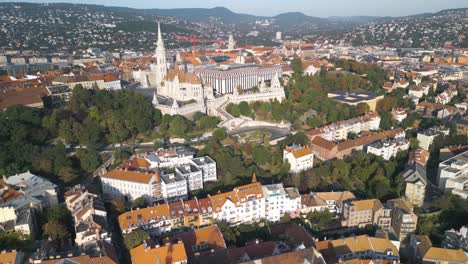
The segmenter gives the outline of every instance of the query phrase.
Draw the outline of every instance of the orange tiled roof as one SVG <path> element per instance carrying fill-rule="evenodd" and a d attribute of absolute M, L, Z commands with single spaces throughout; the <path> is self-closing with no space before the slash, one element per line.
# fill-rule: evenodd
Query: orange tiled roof
<path fill-rule="evenodd" d="M 210 247 L 205 250 L 211 251 L 212 250 L 226 249 L 226 244 L 223 236 L 216 224 L 209 226 L 205 227 L 191 231 L 175 235 L 175 238 L 182 240 L 186 249 L 188 254 L 192 255 L 195 253 L 193 249 L 198 248 L 197 246 L 203 245 L 207 245 Z"/>
<path fill-rule="evenodd" d="M 227 200 L 229 200 L 235 204 L 237 205 L 238 201 L 239 203 L 239 199 L 237 196 L 236 192 L 232 191 L 229 192 L 221 193 L 210 197 L 212 206 L 213 206 L 213 210 L 216 212 L 220 212 L 221 211 L 221 207 L 224 205 Z"/>
<path fill-rule="evenodd" d="M 311 155 L 312 154 L 312 150 L 308 147 L 305 147 L 295 150 L 288 147 L 286 147 L 286 149 L 289 153 L 290 151 L 296 159 L 307 155 Z"/>
<path fill-rule="evenodd" d="M 174 81 L 175 78 L 178 77 L 180 83 L 186 83 L 197 84 L 201 84 L 201 82 L 197 75 L 193 73 L 186 72 L 176 69 L 171 69 L 173 70 L 169 70 L 167 74 L 165 79 L 168 81 Z"/>
<path fill-rule="evenodd" d="M 17 255 L 17 252 L 11 252 L 3 253 L 4 252 L 0 253 L 0 264 L 13 264 L 17 263 L 16 259 Z"/>
<path fill-rule="evenodd" d="M 122 230 L 126 229 L 132 226 L 136 226 L 139 223 L 148 221 L 152 219 L 169 219 L 170 217 L 169 208 L 168 204 L 163 204 L 131 211 L 123 213 L 124 214 L 119 215 L 118 219 L 119 225 Z"/>
<path fill-rule="evenodd" d="M 125 181 L 135 182 L 142 183 L 149 183 L 153 177 L 154 176 L 158 176 L 157 174 L 149 173 L 144 172 L 130 171 L 120 169 L 116 169 L 106 173 L 106 174 L 101 177 L 106 178 L 110 178 Z"/>
<path fill-rule="evenodd" d="M 70 257 L 60 259 L 48 260 L 42 261 L 41 263 L 46 264 L 50 264 L 69 263 L 90 264 L 115 264 L 117 263 L 110 258 L 106 256 L 102 257 L 93 257 L 93 258 L 87 255 L 82 255 L 84 256 Z"/>
<path fill-rule="evenodd" d="M 255 198 L 256 199 L 263 198 L 263 192 L 261 184 L 262 183 L 256 182 L 253 183 L 237 187 L 233 190 L 237 195 L 238 199 L 239 197 L 240 202 L 247 202 L 249 196 L 254 196 Z"/>
<path fill-rule="evenodd" d="M 380 201 L 376 199 L 371 199 L 367 200 L 359 200 L 351 202 L 351 203 L 355 208 L 356 211 L 373 210 L 374 208 L 378 209 L 383 207 Z"/>
<path fill-rule="evenodd" d="M 187 261 L 187 257 L 184 245 L 183 243 L 179 243 L 175 244 L 167 245 L 159 247 L 145 249 L 145 245 L 141 245 L 131 250 L 130 251 L 131 258 L 133 263 L 143 264 L 150 263 L 154 263 L 167 264 L 176 263 L 184 261 Z"/>
<path fill-rule="evenodd" d="M 330 141 L 325 139 L 320 136 L 316 136 L 311 142 L 311 145 L 319 146 L 320 147 L 328 150 L 332 150 L 333 148 L 337 146 L 334 142 Z"/>

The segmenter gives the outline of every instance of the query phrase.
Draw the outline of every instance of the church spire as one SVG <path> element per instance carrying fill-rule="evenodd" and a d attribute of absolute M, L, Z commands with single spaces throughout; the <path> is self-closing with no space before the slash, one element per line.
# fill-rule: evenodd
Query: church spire
<path fill-rule="evenodd" d="M 157 47 L 159 49 L 164 48 L 164 44 L 163 42 L 161 30 L 159 21 L 158 23 L 158 32 Z"/>
<path fill-rule="evenodd" d="M 254 171 L 252 175 L 252 183 L 256 183 L 257 181 L 256 173 L 254 169 Z"/>

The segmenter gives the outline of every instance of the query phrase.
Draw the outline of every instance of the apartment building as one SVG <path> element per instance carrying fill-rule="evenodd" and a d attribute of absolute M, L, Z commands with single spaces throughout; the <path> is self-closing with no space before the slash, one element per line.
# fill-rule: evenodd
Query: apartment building
<path fill-rule="evenodd" d="M 418 132 L 417 137 L 419 141 L 419 146 L 424 149 L 429 150 L 431 145 L 436 137 L 441 135 L 446 136 L 448 136 L 450 131 L 449 128 L 439 127 L 435 127 L 421 132 Z"/>
<path fill-rule="evenodd" d="M 159 234 L 166 233 L 172 230 L 187 227 L 199 227 L 207 225 L 214 220 L 225 221 L 232 225 L 236 225 L 242 223 L 252 223 L 257 222 L 263 219 L 273 222 L 279 221 L 284 214 L 294 213 L 298 213 L 300 208 L 301 198 L 297 190 L 293 188 L 288 188 L 284 189 L 282 185 L 278 184 L 262 186 L 259 182 L 254 181 L 252 183 L 234 188 L 232 191 L 209 196 L 208 198 L 185 201 L 178 201 L 127 212 L 119 216 L 119 223 L 123 233 L 127 233 L 139 227 L 140 227 L 152 234 Z"/>
<path fill-rule="evenodd" d="M 208 156 L 204 156 L 204 157 L 193 158 L 191 161 L 194 165 L 198 167 L 202 172 L 203 180 L 204 184 L 206 182 L 215 182 L 217 179 L 217 173 L 216 162 Z"/>
<path fill-rule="evenodd" d="M 396 129 L 388 130 L 380 132 L 372 133 L 368 133 L 356 139 L 351 140 L 347 140 L 340 142 L 336 143 L 332 141 L 325 139 L 320 136 L 314 137 L 314 139 L 310 141 L 310 146 L 315 156 L 320 159 L 325 161 L 337 158 L 341 159 L 351 154 L 355 151 L 364 150 L 366 146 L 376 141 L 382 140 L 388 138 L 404 138 L 405 134 L 404 130 L 401 127 Z"/>
<path fill-rule="evenodd" d="M 411 234 L 413 234 L 416 230 L 418 217 L 413 211 L 413 206 L 409 202 L 399 198 L 387 201 L 387 205 L 392 209 L 392 230 L 394 234 L 395 234 L 399 241 L 402 241 L 409 238 Z"/>
<path fill-rule="evenodd" d="M 390 240 L 386 239 L 371 237 L 367 235 L 357 236 L 334 240 L 326 240 L 317 242 L 316 245 L 317 250 L 323 255 L 327 263 L 341 263 L 341 261 L 356 260 L 357 264 L 362 262 L 358 260 L 367 260 L 395 262 L 398 263 L 400 259 L 399 252 L 397 248 Z"/>
<path fill-rule="evenodd" d="M 265 198 L 265 219 L 268 219 L 269 221 L 276 222 L 287 213 L 296 211 L 300 208 L 301 202 L 299 193 L 293 188 L 289 188 L 285 189 L 282 184 L 274 184 L 270 185 L 266 185 L 262 186 L 263 194 Z"/>
<path fill-rule="evenodd" d="M 171 173 L 172 174 L 167 174 L 161 175 L 161 186 L 162 196 L 166 198 L 169 201 L 181 199 L 187 199 L 188 194 L 188 190 L 187 181 L 184 177 L 179 174 Z"/>
<path fill-rule="evenodd" d="M 428 183 L 426 175 L 426 169 L 424 165 L 417 163 L 408 168 L 402 175 L 405 182 L 405 191 L 404 198 L 414 206 L 422 206 L 425 198 L 426 187 Z"/>
<path fill-rule="evenodd" d="M 366 149 L 367 153 L 373 154 L 377 156 L 379 156 L 386 160 L 390 160 L 391 158 L 396 157 L 399 152 L 408 150 L 410 145 L 408 140 L 404 138 L 400 138 L 396 139 L 385 139 L 374 142 L 368 145 Z"/>
<path fill-rule="evenodd" d="M 359 134 L 363 131 L 369 131 L 378 130 L 379 128 L 381 118 L 379 114 L 375 112 L 371 112 L 359 117 L 350 119 L 333 123 L 328 125 L 317 128 L 312 129 L 305 131 L 311 142 L 315 137 L 321 137 L 329 141 L 335 142 L 344 140 L 348 139 L 348 134 L 351 133 Z"/>
<path fill-rule="evenodd" d="M 305 147 L 298 145 L 292 145 L 287 147 L 283 151 L 283 161 L 287 161 L 290 165 L 290 172 L 297 173 L 308 170 L 313 168 L 313 162 L 314 156 L 311 149 L 309 147 Z"/>
<path fill-rule="evenodd" d="M 184 164 L 186 165 L 182 165 L 175 167 L 175 174 L 185 179 L 186 179 L 188 188 L 191 192 L 192 191 L 203 189 L 203 171 L 195 165 L 193 164 Z"/>
<path fill-rule="evenodd" d="M 154 201 L 162 199 L 161 180 L 159 171 L 147 171 L 149 172 L 132 171 L 127 168 L 119 168 L 108 172 L 101 177 L 101 181 L 104 195 L 106 199 L 124 199 L 130 201 L 134 200 L 137 198 L 142 197 L 151 203 Z"/>
<path fill-rule="evenodd" d="M 76 235 L 75 240 L 75 244 L 79 247 L 82 252 L 100 252 L 99 255 L 102 255 L 107 250 L 103 247 L 112 248 L 111 239 L 107 222 L 107 213 L 105 209 L 104 203 L 98 195 L 90 193 L 81 185 L 78 185 L 65 192 L 64 196 L 65 200 L 65 204 L 73 217 Z"/>
<path fill-rule="evenodd" d="M 342 192 L 318 192 L 307 194 L 301 195 L 301 214 L 307 214 L 310 212 L 327 210 L 332 213 L 341 215 L 344 203 L 357 199 L 352 193 L 348 191 Z"/>
<path fill-rule="evenodd" d="M 14 175 L 7 177 L 4 176 L 0 181 L 0 191 L 2 195 L 2 202 L 0 205 L 0 225 L 7 231 L 14 230 L 21 233 L 28 234 L 34 237 L 38 228 L 35 216 L 35 212 L 42 212 L 44 208 L 52 207 L 58 204 L 58 200 L 57 196 L 58 186 L 45 179 L 28 171 L 23 173 Z"/>
<path fill-rule="evenodd" d="M 168 243 L 164 246 L 160 246 L 151 240 L 145 240 L 142 244 L 130 250 L 131 260 L 133 264 L 142 263 L 149 263 L 172 264 L 187 264 L 188 260 L 183 242 L 179 242 L 174 244 Z"/>
<path fill-rule="evenodd" d="M 381 216 L 384 209 L 384 207 L 380 201 L 376 199 L 371 199 L 367 200 L 361 200 L 348 202 L 344 204 L 342 216 L 342 226 L 346 226 L 349 227 L 353 226 L 364 227 L 367 225 L 378 225 L 380 216 Z"/>
<path fill-rule="evenodd" d="M 438 177 L 438 185 L 439 189 L 447 193 L 452 193 L 460 196 L 466 200 L 468 197 L 468 150 L 462 153 L 449 159 L 444 161 L 439 164 Z"/>
<path fill-rule="evenodd" d="M 461 249 L 455 249 L 441 248 L 433 247 L 432 243 L 428 236 L 424 235 L 415 235 L 411 235 L 410 245 L 409 247 L 411 251 L 412 262 L 416 264 L 466 264 L 468 261 L 468 257 L 466 253 Z"/>

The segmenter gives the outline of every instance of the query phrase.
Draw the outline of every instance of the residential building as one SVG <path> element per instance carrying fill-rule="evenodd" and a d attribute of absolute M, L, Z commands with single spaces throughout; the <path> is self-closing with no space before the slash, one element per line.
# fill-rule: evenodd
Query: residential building
<path fill-rule="evenodd" d="M 96 76 L 77 76 L 72 74 L 70 75 L 63 75 L 56 78 L 52 81 L 52 85 L 67 85 L 72 91 L 76 86 L 80 85 L 85 89 L 101 89 L 101 90 L 106 88 L 105 83 L 103 78 Z"/>
<path fill-rule="evenodd" d="M 432 247 L 432 243 L 430 239 L 427 235 L 417 235 L 413 234 L 410 236 L 409 251 L 411 258 L 412 263 L 419 264 L 421 264 L 424 256 L 428 250 Z"/>
<path fill-rule="evenodd" d="M 210 263 L 215 262 L 209 260 L 216 259 L 225 259 L 226 255 L 226 249 L 227 247 L 223 236 L 221 232 L 216 225 L 211 225 L 209 226 L 200 228 L 182 233 L 176 234 L 174 238 L 183 242 L 189 262 L 192 263 Z"/>
<path fill-rule="evenodd" d="M 217 179 L 217 173 L 216 162 L 208 156 L 204 156 L 204 157 L 193 158 L 191 161 L 194 165 L 198 167 L 202 172 L 203 178 L 203 182 L 215 182 Z"/>
<path fill-rule="evenodd" d="M 227 259 L 226 263 L 241 263 L 251 261 L 256 261 L 263 258 L 282 254 L 288 252 L 289 250 L 288 246 L 284 242 L 278 241 L 271 241 L 261 242 L 257 240 L 256 242 L 249 243 L 244 246 L 240 247 L 232 247 L 228 248 L 227 253 Z"/>
<path fill-rule="evenodd" d="M 343 192 L 319 192 L 307 194 L 301 196 L 301 205 L 302 203 L 301 213 L 306 214 L 310 212 L 327 210 L 333 213 L 341 214 L 343 207 L 344 203 L 357 199 L 352 193 L 348 191 Z"/>
<path fill-rule="evenodd" d="M 351 227 L 353 226 L 364 227 L 367 225 L 377 225 L 379 218 L 383 211 L 384 207 L 380 201 L 376 199 L 372 199 L 368 200 L 360 200 L 348 202 L 344 204 L 342 218 L 342 226 Z"/>
<path fill-rule="evenodd" d="M 15 250 L 14 250 L 10 252 L 2 251 L 0 254 L 0 263 L 11 264 L 20 264 L 24 263 L 24 257 L 25 257 L 23 252 L 18 252 Z"/>
<path fill-rule="evenodd" d="M 309 248 L 315 246 L 315 238 L 310 235 L 307 231 L 303 225 L 292 222 L 287 223 L 279 223 L 269 226 L 270 232 L 272 236 L 284 241 L 288 241 L 290 245 L 293 250 L 298 250 L 302 248 Z"/>
<path fill-rule="evenodd" d="M 435 127 L 421 132 L 418 132 L 417 137 L 419 141 L 419 146 L 424 149 L 429 150 L 431 145 L 436 137 L 442 135 L 448 136 L 450 131 L 449 128 L 439 127 Z"/>
<path fill-rule="evenodd" d="M 336 158 L 341 159 L 348 155 L 352 154 L 354 151 L 363 150 L 368 145 L 373 142 L 384 139 L 389 138 L 404 138 L 405 134 L 404 130 L 401 127 L 396 129 L 373 133 L 366 133 L 362 136 L 356 139 L 343 141 L 343 142 L 336 143 L 318 136 L 311 140 L 310 146 L 315 156 L 320 159 L 325 161 Z"/>
<path fill-rule="evenodd" d="M 17 105 L 21 105 L 29 107 L 39 108 L 43 108 L 44 104 L 42 98 L 48 96 L 49 92 L 46 86 L 42 84 L 36 83 L 25 83 L 21 81 L 15 81 L 13 82 L 8 82 L 0 83 L 0 110 L 1 110 Z"/>
<path fill-rule="evenodd" d="M 57 256 L 57 258 L 54 256 L 47 260 L 34 260 L 34 263 L 47 264 L 60 264 L 69 263 L 90 264 L 117 264 L 118 262 L 106 256 L 98 257 L 92 257 L 88 255 L 82 255 L 73 257 L 72 256 L 66 257 Z"/>
<path fill-rule="evenodd" d="M 405 119 L 406 119 L 407 115 L 408 115 L 406 111 L 405 110 L 401 108 L 397 108 L 392 111 L 392 117 L 400 123 Z"/>
<path fill-rule="evenodd" d="M 378 141 L 372 143 L 367 146 L 367 153 L 373 154 L 377 156 L 379 156 L 386 160 L 390 160 L 391 158 L 396 157 L 399 152 L 408 150 L 409 148 L 409 140 L 408 140 L 404 138 L 400 138 L 398 139 L 385 139 Z"/>
<path fill-rule="evenodd" d="M 33 174 L 28 171 L 27 172 L 10 176 L 8 178 L 4 176 L 2 180 L 2 194 L 3 201 L 0 205 L 0 222 L 5 230 L 16 230 L 34 237 L 37 226 L 36 225 L 35 212 L 42 212 L 43 209 L 52 207 L 58 204 L 57 192 L 58 186 L 43 178 Z"/>
<path fill-rule="evenodd" d="M 54 105 L 58 105 L 63 102 L 68 102 L 71 95 L 72 95 L 72 91 L 68 85 L 50 85 L 52 86 L 47 86 L 47 88 L 50 92 L 50 96 L 52 100 L 52 104 Z"/>
<path fill-rule="evenodd" d="M 371 237 L 364 235 L 359 236 L 333 240 L 326 240 L 317 242 L 316 245 L 317 250 L 322 254 L 327 263 L 341 263 L 338 261 L 357 260 L 366 260 L 399 262 L 400 259 L 398 250 L 390 240 L 386 239 Z"/>
<path fill-rule="evenodd" d="M 182 165 L 175 167 L 175 174 L 186 179 L 188 188 L 191 192 L 192 191 L 203 189 L 203 175 L 202 170 L 197 167 L 196 165 L 190 164 L 185 164 L 187 165 Z"/>
<path fill-rule="evenodd" d="M 336 101 L 340 103 L 356 106 L 360 103 L 366 103 L 369 107 L 370 111 L 376 111 L 377 103 L 379 101 L 383 99 L 385 95 L 373 94 L 375 93 L 361 92 L 355 92 L 351 93 L 342 91 L 334 91 L 328 93 L 328 98 L 331 98 Z"/>
<path fill-rule="evenodd" d="M 424 255 L 422 262 L 424 264 L 466 264 L 468 261 L 468 257 L 466 253 L 461 249 L 456 250 L 454 249 L 450 249 L 431 247 Z"/>
<path fill-rule="evenodd" d="M 314 157 L 312 151 L 309 147 L 305 147 L 298 145 L 292 145 L 287 147 L 283 151 L 283 161 L 287 161 L 290 165 L 290 172 L 297 173 L 308 170 L 313 168 L 313 161 Z"/>
<path fill-rule="evenodd" d="M 292 197 L 287 193 L 282 184 L 262 185 L 263 195 L 265 198 L 265 213 L 264 218 L 270 220 L 268 221 L 276 222 L 287 213 L 297 211 L 300 207 L 300 197 L 297 190 L 290 190 L 294 197 Z"/>
<path fill-rule="evenodd" d="M 118 219 L 120 227 L 123 233 L 128 233 L 135 229 L 140 227 L 152 234 L 162 234 L 185 227 L 187 228 L 200 227 L 208 225 L 214 220 L 225 221 L 232 225 L 236 225 L 242 223 L 253 223 L 265 219 L 272 222 L 278 221 L 285 214 L 291 214 L 293 218 L 299 213 L 301 198 L 297 190 L 293 188 L 288 188 L 284 189 L 281 185 L 270 185 L 265 188 L 257 182 L 254 174 L 252 183 L 234 188 L 232 191 L 209 196 L 208 198 L 185 201 L 177 201 L 131 211 L 120 215 Z"/>
<path fill-rule="evenodd" d="M 147 263 L 170 264 L 187 264 L 188 260 L 185 249 L 184 244 L 181 242 L 174 244 L 168 243 L 162 246 L 157 245 L 156 243 L 151 240 L 145 240 L 142 244 L 130 250 L 131 260 L 133 264 Z"/>
<path fill-rule="evenodd" d="M 161 148 L 153 152 L 150 152 L 137 156 L 144 159 L 150 164 L 148 166 L 151 168 L 172 168 L 180 165 L 189 164 L 193 160 L 195 156 L 194 152 L 186 148 L 182 147 L 173 148 L 163 149 Z"/>
<path fill-rule="evenodd" d="M 65 203 L 67 208 L 71 213 L 74 220 L 75 230 L 76 235 L 75 240 L 75 244 L 80 247 L 80 249 L 90 255 L 101 256 L 106 250 L 101 247 L 107 246 L 102 243 L 107 243 L 107 245 L 111 245 L 111 240 L 107 223 L 107 213 L 103 201 L 98 195 L 90 193 L 81 185 L 76 186 L 64 193 Z"/>
<path fill-rule="evenodd" d="M 468 228 L 467 226 L 463 226 L 458 230 L 453 230 L 455 229 L 447 230 L 443 233 L 445 237 L 442 242 L 442 246 L 443 248 L 456 249 L 462 249 L 466 251 L 468 251 Z"/>
<path fill-rule="evenodd" d="M 456 125 L 456 132 L 459 136 L 460 135 L 468 136 L 468 116 L 462 119 L 457 119 L 454 121 Z"/>
<path fill-rule="evenodd" d="M 131 201 L 137 198 L 142 197 L 149 202 L 152 202 L 163 198 L 161 188 L 160 171 L 152 171 L 144 172 L 128 170 L 127 168 L 118 168 L 104 174 L 101 178 L 103 192 L 106 199 L 125 199 Z"/>
<path fill-rule="evenodd" d="M 177 173 L 167 174 L 161 175 L 161 187 L 162 195 L 165 199 L 169 201 L 182 199 L 186 199 L 188 196 L 188 190 L 187 181 L 184 177 Z"/>
<path fill-rule="evenodd" d="M 410 235 L 416 231 L 418 217 L 413 211 L 413 206 L 408 202 L 400 198 L 394 199 L 387 201 L 387 205 L 392 209 L 392 230 L 400 242 L 410 238 Z"/>
<path fill-rule="evenodd" d="M 344 140 L 348 139 L 348 134 L 351 133 L 359 134 L 364 131 L 368 131 L 379 130 L 379 127 L 381 119 L 379 114 L 375 112 L 371 112 L 359 117 L 350 119 L 333 123 L 328 125 L 317 128 L 312 129 L 305 131 L 311 142 L 315 137 L 321 137 L 326 140 L 335 142 Z"/>
<path fill-rule="evenodd" d="M 426 169 L 424 165 L 416 163 L 415 165 L 409 167 L 402 175 L 403 179 L 405 182 L 405 189 L 404 198 L 414 206 L 422 206 L 424 201 L 425 197 L 426 188 L 428 184 L 426 174 Z"/>
<path fill-rule="evenodd" d="M 326 263 L 322 255 L 315 248 L 312 247 L 308 248 L 295 251 L 281 254 L 272 256 L 268 256 L 260 259 L 248 261 L 246 262 L 242 262 L 242 264 L 306 264 L 304 263 L 311 264 L 324 264 Z"/>
<path fill-rule="evenodd" d="M 409 152 L 409 164 L 419 164 L 423 166 L 425 166 L 430 157 L 430 153 L 428 150 L 420 148 L 417 149 Z"/>
<path fill-rule="evenodd" d="M 444 161 L 439 164 L 438 177 L 438 185 L 439 189 L 447 193 L 451 193 L 456 194 L 467 200 L 468 196 L 468 150 L 462 153 L 449 159 Z"/>

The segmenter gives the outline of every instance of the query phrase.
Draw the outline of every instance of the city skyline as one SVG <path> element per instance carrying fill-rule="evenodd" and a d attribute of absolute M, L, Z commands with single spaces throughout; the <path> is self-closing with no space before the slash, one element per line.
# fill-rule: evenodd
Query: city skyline
<path fill-rule="evenodd" d="M 254 3 L 246 0 L 230 0 L 226 1 L 218 0 L 207 0 L 195 2 L 188 0 L 182 0 L 173 2 L 161 1 L 139 0 L 134 1 L 124 0 L 106 0 L 102 1 L 92 0 L 27 0 L 21 2 L 44 3 L 62 3 L 85 4 L 93 4 L 109 6 L 116 6 L 142 9 L 159 8 L 163 9 L 182 8 L 202 8 L 225 7 L 237 13 L 242 13 L 263 16 L 273 16 L 281 13 L 292 12 L 301 12 L 307 15 L 319 17 L 342 16 L 402 16 L 436 12 L 446 9 L 459 8 L 468 8 L 468 2 L 464 0 L 452 0 L 448 2 L 435 0 L 417 0 L 409 1 L 398 0 L 392 1 L 388 0 L 378 1 L 368 0 L 356 1 L 334 0 L 323 2 L 316 0 L 307 1 L 303 0 L 293 0 L 289 1 L 286 7 L 283 2 L 261 0 Z M 0 0 L 0 2 L 12 2 L 8 1 Z"/>

